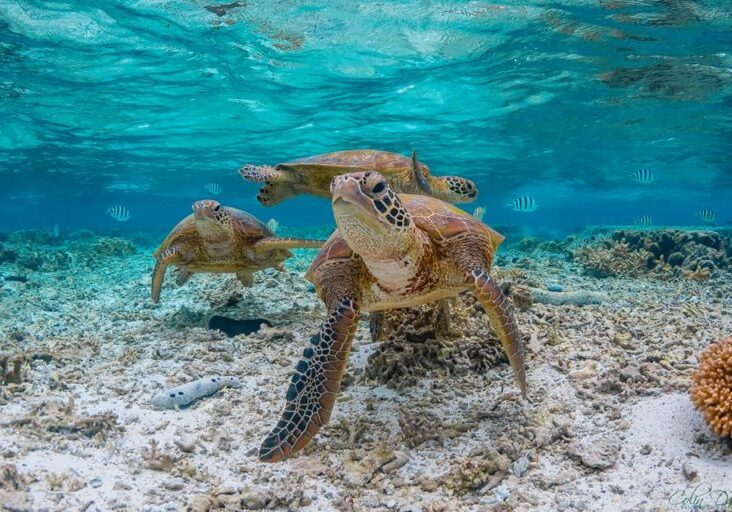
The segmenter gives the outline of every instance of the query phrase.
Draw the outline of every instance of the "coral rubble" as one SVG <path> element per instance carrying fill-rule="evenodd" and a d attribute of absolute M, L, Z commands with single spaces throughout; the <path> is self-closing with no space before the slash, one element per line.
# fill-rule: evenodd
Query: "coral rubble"
<path fill-rule="evenodd" d="M 703 412 L 705 419 L 715 433 L 720 436 L 732 436 L 732 338 L 711 344 L 701 356 L 699 367 L 693 375 L 693 383 L 691 389 L 692 400 L 696 407 Z"/>

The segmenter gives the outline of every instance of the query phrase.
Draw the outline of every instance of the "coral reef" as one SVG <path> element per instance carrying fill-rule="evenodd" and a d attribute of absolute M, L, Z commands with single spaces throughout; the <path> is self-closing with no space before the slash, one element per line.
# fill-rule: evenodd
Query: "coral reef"
<path fill-rule="evenodd" d="M 729 268 L 732 255 L 729 238 L 715 231 L 690 231 L 666 229 L 662 230 L 621 230 L 613 232 L 609 238 L 592 245 L 581 247 L 574 252 L 575 258 L 589 275 L 596 277 L 621 276 L 636 277 L 647 275 L 663 278 L 686 277 L 697 280 L 704 280 L 716 270 L 725 270 Z"/>
<path fill-rule="evenodd" d="M 696 407 L 702 411 L 707 422 L 713 431 L 720 436 L 732 436 L 732 338 L 730 338 L 710 345 L 701 356 L 699 367 L 693 375 L 693 383 L 691 389 L 692 400 Z"/>
<path fill-rule="evenodd" d="M 15 251 L 6 248 L 2 242 L 0 242 L 0 263 L 13 262 L 16 260 L 17 255 Z"/>
<path fill-rule="evenodd" d="M 653 260 L 653 255 L 644 249 L 636 250 L 632 249 L 628 243 L 614 242 L 604 242 L 596 246 L 585 246 L 575 252 L 575 258 L 580 264 L 588 275 L 595 277 L 605 277 L 616 276 L 637 277 L 648 272 Z"/>
<path fill-rule="evenodd" d="M 468 371 L 482 372 L 500 363 L 507 362 L 500 343 L 490 329 L 488 317 L 484 313 L 482 307 L 471 294 L 464 294 L 449 301 L 449 313 L 444 311 L 439 303 L 385 311 L 372 316 L 371 331 L 373 341 L 384 341 L 369 358 L 365 376 L 391 387 L 400 388 L 414 385 L 421 377 L 434 372 L 444 375 L 462 374 Z"/>
<path fill-rule="evenodd" d="M 114 238 L 104 237 L 95 241 L 89 246 L 89 250 L 95 254 L 101 256 L 106 256 L 123 257 L 135 254 L 136 250 L 135 246 L 129 241 L 123 238 L 112 237 Z"/>
<path fill-rule="evenodd" d="M 0 264 L 15 264 L 16 268 L 38 272 L 55 272 L 68 270 L 79 266 L 96 267 L 104 265 L 107 258 L 131 256 L 137 252 L 135 245 L 127 239 L 116 237 L 97 237 L 90 231 L 74 231 L 72 236 L 67 239 L 55 236 L 50 232 L 40 230 L 15 231 L 6 237 L 5 243 L 0 243 Z"/>

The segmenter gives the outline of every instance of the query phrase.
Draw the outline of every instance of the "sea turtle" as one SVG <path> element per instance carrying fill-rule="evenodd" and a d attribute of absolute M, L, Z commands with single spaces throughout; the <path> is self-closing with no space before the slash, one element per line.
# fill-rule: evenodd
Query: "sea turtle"
<path fill-rule="evenodd" d="M 313 156 L 279 164 L 273 167 L 266 165 L 245 165 L 238 171 L 246 181 L 265 183 L 256 197 L 263 206 L 272 206 L 290 197 L 303 193 L 308 193 L 323 197 L 330 197 L 330 185 L 334 177 L 345 173 L 372 171 L 380 172 L 388 181 L 393 190 L 398 193 L 426 194 L 451 203 L 471 202 L 477 198 L 477 188 L 473 182 L 464 178 L 455 176 L 432 176 L 428 167 L 418 162 L 414 151 L 411 159 L 400 154 L 376 150 L 364 149 L 342 151 Z"/>
<path fill-rule="evenodd" d="M 337 176 L 332 183 L 332 205 L 337 228 L 319 252 L 305 277 L 313 283 L 328 311 L 328 317 L 303 353 L 303 359 L 297 364 L 286 394 L 286 404 L 280 420 L 260 447 L 259 458 L 265 461 L 278 461 L 289 457 L 306 445 L 330 417 L 361 310 L 369 312 L 413 306 L 453 297 L 464 291 L 471 291 L 483 306 L 510 362 L 522 394 L 526 393 L 523 347 L 509 301 L 488 272 L 494 254 L 504 237 L 465 212 L 445 202 L 428 196 L 395 194 L 382 175 L 376 172 L 359 172 Z"/>
<path fill-rule="evenodd" d="M 166 269 L 170 264 L 179 268 L 178 284 L 182 286 L 195 272 L 234 273 L 246 287 L 253 284 L 253 272 L 268 268 L 283 269 L 282 262 L 293 255 L 287 249 L 296 248 L 320 248 L 325 241 L 277 237 L 267 226 L 246 212 L 223 206 L 218 201 L 205 199 L 195 202 L 192 206 L 194 213 L 181 220 L 163 242 L 154 254 L 156 260 L 152 281 L 152 301 L 158 303 Z"/>

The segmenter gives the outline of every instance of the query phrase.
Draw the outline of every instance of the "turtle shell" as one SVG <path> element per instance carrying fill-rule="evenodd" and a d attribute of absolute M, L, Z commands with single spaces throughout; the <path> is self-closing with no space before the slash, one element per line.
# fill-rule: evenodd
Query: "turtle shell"
<path fill-rule="evenodd" d="M 415 225 L 430 236 L 435 242 L 445 240 L 465 232 L 483 233 L 491 243 L 485 249 L 492 256 L 505 238 L 497 232 L 470 214 L 446 202 L 428 196 L 404 194 L 398 196 L 409 213 Z"/>
<path fill-rule="evenodd" d="M 400 174 L 408 174 L 412 173 L 411 164 L 411 158 L 397 153 L 367 149 L 349 150 L 317 155 L 279 164 L 276 168 L 289 170 L 299 173 L 324 173 L 328 175 L 335 175 L 353 172 L 376 171 L 388 177 Z M 420 164 L 424 173 L 429 173 L 429 169 L 424 164 Z"/>
<path fill-rule="evenodd" d="M 243 238 L 259 239 L 267 237 L 274 237 L 275 235 L 268 226 L 255 217 L 246 212 L 230 207 L 225 207 L 231 216 L 231 221 L 235 231 L 239 233 Z"/>
<path fill-rule="evenodd" d="M 197 236 L 197 232 L 193 213 L 190 214 L 179 222 L 171 231 L 158 248 L 153 255 L 156 258 L 162 254 L 167 248 L 169 248 L 174 241 L 182 237 L 188 237 Z"/>
<path fill-rule="evenodd" d="M 275 236 L 273 232 L 263 223 L 252 215 L 238 209 L 229 207 L 224 207 L 231 216 L 231 222 L 234 230 L 240 234 L 242 238 L 254 241 L 262 238 Z M 174 242 L 178 239 L 184 237 L 194 237 L 198 236 L 194 214 L 190 214 L 177 224 L 155 252 L 153 256 L 157 258 L 161 254 Z"/>

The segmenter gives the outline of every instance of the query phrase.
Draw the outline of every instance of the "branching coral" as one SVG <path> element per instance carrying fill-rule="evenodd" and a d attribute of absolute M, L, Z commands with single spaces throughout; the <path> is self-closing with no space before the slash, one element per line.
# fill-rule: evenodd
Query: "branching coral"
<path fill-rule="evenodd" d="M 606 241 L 599 245 L 582 247 L 575 252 L 575 257 L 587 273 L 596 277 L 623 276 L 636 277 L 648 271 L 649 265 L 653 259 L 653 255 L 644 249 L 633 250 L 628 243 Z"/>
<path fill-rule="evenodd" d="M 691 389 L 691 398 L 696 407 L 702 411 L 707 422 L 713 431 L 720 436 L 732 436 L 732 337 L 710 345 L 702 355 L 700 361 L 700 366 L 693 376 L 693 383 Z"/>
<path fill-rule="evenodd" d="M 482 372 L 506 360 L 500 343 L 490 329 L 488 318 L 472 295 L 467 294 L 451 300 L 448 314 L 439 304 L 429 304 L 416 307 L 385 311 L 372 319 L 371 329 L 373 341 L 385 341 L 370 355 L 366 373 L 366 377 L 396 388 L 413 385 L 424 375 L 434 372 L 446 375 L 464 374 L 469 371 Z"/>
<path fill-rule="evenodd" d="M 610 238 L 593 245 L 581 247 L 574 252 L 575 259 L 580 263 L 588 274 L 598 277 L 617 276 L 637 277 L 643 274 L 664 279 L 683 277 L 695 280 L 706 280 L 717 269 L 723 270 L 732 267 L 732 251 L 729 237 L 713 231 L 689 231 L 674 229 L 662 230 L 621 230 L 613 232 Z"/>

